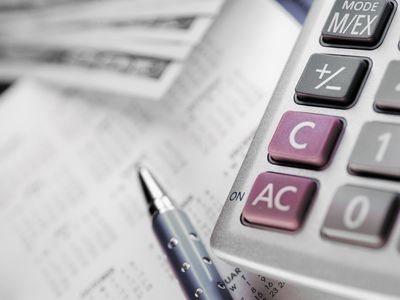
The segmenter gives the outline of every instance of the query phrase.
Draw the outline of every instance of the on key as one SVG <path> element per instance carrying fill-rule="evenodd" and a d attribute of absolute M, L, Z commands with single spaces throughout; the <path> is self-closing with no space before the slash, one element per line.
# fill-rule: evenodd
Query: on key
<path fill-rule="evenodd" d="M 322 41 L 327 44 L 332 44 L 336 46 L 354 46 L 366 48 L 375 48 L 381 42 L 395 5 L 392 1 L 386 0 L 337 0 L 334 5 L 322 31 Z"/>

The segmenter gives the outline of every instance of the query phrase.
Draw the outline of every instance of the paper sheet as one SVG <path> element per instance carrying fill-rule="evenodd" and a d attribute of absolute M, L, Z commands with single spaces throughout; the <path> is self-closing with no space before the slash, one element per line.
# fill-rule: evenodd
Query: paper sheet
<path fill-rule="evenodd" d="M 6 72 L 6 81 L 13 75 L 18 78 L 26 75 L 57 84 L 61 87 L 73 87 L 81 89 L 156 101 L 163 99 L 181 72 L 184 64 L 195 46 L 199 44 L 221 10 L 225 0 L 131 0 L 74 2 L 67 0 L 62 6 L 45 5 L 37 10 L 27 9 L 16 12 L 0 10 L 0 80 Z M 2 71 L 11 67 L 11 73 Z"/>
<path fill-rule="evenodd" d="M 143 161 L 156 175 L 173 199 L 188 213 L 207 245 L 215 222 L 299 30 L 298 26 L 279 5 L 272 1 L 254 0 L 250 1 L 229 1 L 220 20 L 189 60 L 188 66 L 164 101 L 156 103 L 69 91 L 62 91 L 33 82 L 22 82 L 6 95 L 0 103 L 0 300 L 91 299 L 183 299 L 183 295 L 153 234 L 142 194 L 138 184 L 135 165 Z M 213 257 L 234 299 L 320 299 L 307 290 L 300 290 L 289 283 L 274 281 L 225 264 Z M 285 39 L 277 29 L 278 25 L 285 29 Z"/>

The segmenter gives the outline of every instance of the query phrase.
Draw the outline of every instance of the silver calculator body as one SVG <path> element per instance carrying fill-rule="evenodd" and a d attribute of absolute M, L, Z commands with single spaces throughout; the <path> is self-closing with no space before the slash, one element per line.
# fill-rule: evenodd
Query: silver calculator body
<path fill-rule="evenodd" d="M 217 222 L 211 240 L 212 249 L 217 256 L 230 263 L 254 272 L 321 290 L 349 299 L 376 300 L 400 299 L 400 215 L 398 210 L 400 189 L 400 18 L 396 1 L 375 1 L 315 0 L 285 69 L 281 77 Z"/>

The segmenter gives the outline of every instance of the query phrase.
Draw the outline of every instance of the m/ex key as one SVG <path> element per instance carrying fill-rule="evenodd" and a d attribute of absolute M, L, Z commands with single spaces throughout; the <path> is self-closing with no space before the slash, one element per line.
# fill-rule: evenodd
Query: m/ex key
<path fill-rule="evenodd" d="M 384 33 L 393 12 L 395 5 L 391 0 L 337 0 L 334 5 L 322 31 L 322 42 L 326 44 L 333 44 L 337 46 L 355 46 L 369 48 L 375 47 L 382 41 Z"/>

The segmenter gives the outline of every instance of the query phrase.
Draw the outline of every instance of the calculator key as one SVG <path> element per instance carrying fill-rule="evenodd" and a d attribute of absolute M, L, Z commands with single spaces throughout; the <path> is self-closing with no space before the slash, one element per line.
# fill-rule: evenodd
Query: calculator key
<path fill-rule="evenodd" d="M 388 66 L 386 70 L 383 78 L 381 82 L 377 93 L 375 99 L 375 106 L 379 109 L 385 111 L 390 111 L 400 113 L 400 61 L 391 61 Z"/>
<path fill-rule="evenodd" d="M 267 172 L 259 174 L 256 179 L 243 210 L 242 216 L 245 222 L 255 225 L 277 228 L 292 231 L 299 229 L 306 211 L 315 192 L 317 185 L 313 179 L 276 173 Z"/>
<path fill-rule="evenodd" d="M 334 5 L 322 31 L 322 41 L 328 44 L 341 45 L 352 45 L 369 47 L 370 48 L 376 46 L 381 41 L 392 12 L 394 9 L 394 4 L 388 0 L 337 0 Z"/>
<path fill-rule="evenodd" d="M 317 168 L 322 168 L 327 164 L 340 134 L 343 124 L 338 117 L 309 113 L 289 111 L 284 113 L 273 136 L 269 145 L 268 150 L 271 159 L 279 163 L 280 162 L 292 164 L 299 164 Z"/>
<path fill-rule="evenodd" d="M 308 61 L 307 64 L 295 89 L 296 93 L 296 100 L 301 103 L 308 104 L 314 104 L 326 106 L 349 106 L 355 101 L 362 84 L 367 75 L 369 63 L 367 59 L 360 57 L 322 54 L 313 54 Z"/>
<path fill-rule="evenodd" d="M 379 122 L 367 122 L 363 127 L 350 157 L 349 163 L 348 165 L 350 170 L 355 173 L 388 177 L 392 177 L 396 179 L 400 179 L 400 124 L 396 124 Z"/>
<path fill-rule="evenodd" d="M 322 228 L 321 233 L 324 237 L 341 241 L 371 247 L 381 247 L 384 243 L 397 210 L 397 196 L 395 193 L 356 186 L 347 185 L 341 187 L 336 193 L 329 209 Z"/>

